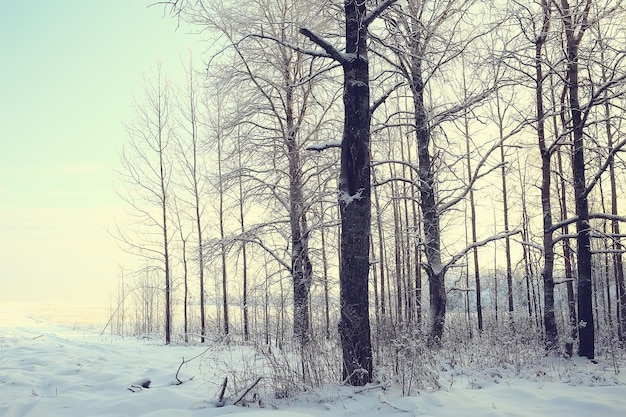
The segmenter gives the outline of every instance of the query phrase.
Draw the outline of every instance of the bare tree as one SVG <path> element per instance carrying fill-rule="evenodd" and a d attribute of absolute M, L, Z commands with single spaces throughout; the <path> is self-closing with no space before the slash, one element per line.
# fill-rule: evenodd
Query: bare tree
<path fill-rule="evenodd" d="M 566 73 L 569 98 L 569 108 L 573 137 L 573 161 L 572 165 L 576 212 L 577 218 L 576 224 L 577 234 L 578 309 L 579 329 L 579 355 L 593 359 L 595 355 L 595 340 L 594 319 L 592 307 L 592 267 L 591 260 L 589 212 L 585 171 L 584 130 L 583 113 L 579 95 L 579 80 L 578 49 L 588 25 L 588 17 L 591 4 L 591 0 L 583 0 L 572 7 L 567 0 L 560 0 L 556 7 L 561 16 L 566 39 L 567 68 Z"/>
<path fill-rule="evenodd" d="M 487 164 L 489 157 L 498 147 L 491 147 L 479 156 L 468 182 L 454 191 L 442 194 L 441 177 L 442 163 L 437 154 L 446 152 L 437 148 L 435 139 L 440 131 L 445 135 L 443 124 L 456 120 L 488 98 L 496 86 L 481 86 L 479 91 L 466 92 L 465 96 L 454 102 L 429 102 L 429 96 L 436 74 L 454 66 L 471 43 L 490 30 L 489 24 L 474 27 L 479 28 L 461 32 L 465 18 L 475 15 L 473 9 L 475 2 L 466 0 L 452 1 L 428 1 L 409 0 L 399 3 L 385 18 L 385 32 L 375 38 L 384 49 L 377 55 L 390 64 L 394 70 L 407 84 L 412 103 L 410 111 L 399 112 L 399 124 L 406 124 L 406 115 L 410 112 L 410 125 L 415 136 L 417 151 L 417 184 L 421 217 L 421 244 L 426 260 L 422 265 L 428 277 L 430 301 L 430 315 L 429 344 L 440 345 L 444 330 L 447 296 L 445 277 L 447 272 L 463 255 L 493 239 L 478 241 L 445 259 L 445 250 L 442 240 L 442 216 L 467 197 L 477 181 L 495 169 Z M 497 238 L 505 237 L 505 233 L 492 237 Z M 395 57 L 389 57 L 388 49 Z"/>
<path fill-rule="evenodd" d="M 331 58 L 340 63 L 344 74 L 343 100 L 344 104 L 344 127 L 341 146 L 341 161 L 339 179 L 339 202 L 341 217 L 341 243 L 340 292 L 341 317 L 339 327 L 343 356 L 343 377 L 352 385 L 363 385 L 373 380 L 373 366 L 369 314 L 369 293 L 368 289 L 370 225 L 371 217 L 371 186 L 369 149 L 371 116 L 370 99 L 370 82 L 368 54 L 368 29 L 373 20 L 396 0 L 385 0 L 369 13 L 365 2 L 346 0 L 344 4 L 345 20 L 345 51 L 341 51 L 317 34 L 304 27 L 300 32 L 323 49 L 319 56 Z"/>
<path fill-rule="evenodd" d="M 159 244 L 148 237 L 148 241 L 135 241 L 128 237 L 128 233 L 120 231 L 120 238 L 124 246 L 133 252 L 152 261 L 159 262 L 163 277 L 165 343 L 169 344 L 171 340 L 171 325 L 172 315 L 171 300 L 172 294 L 170 247 L 170 188 L 173 172 L 169 146 L 172 140 L 172 128 L 169 80 L 163 75 L 160 62 L 154 74 L 154 79 L 143 78 L 146 84 L 145 104 L 137 104 L 137 121 L 128 126 L 129 139 L 122 153 L 122 167 L 119 173 L 128 186 L 127 191 L 121 197 L 131 206 L 132 214 L 138 217 L 138 224 L 149 229 L 158 230 L 160 237 Z M 139 236 L 152 236 L 153 231 Z"/>
<path fill-rule="evenodd" d="M 203 154 L 201 135 L 202 122 L 199 112 L 199 102 L 197 94 L 199 87 L 194 70 L 194 63 L 192 54 L 190 53 L 188 63 L 185 68 L 187 78 L 184 89 L 185 93 L 179 100 L 179 105 L 181 117 L 181 133 L 176 136 L 179 146 L 179 153 L 178 164 L 182 172 L 182 187 L 188 196 L 191 213 L 187 214 L 194 226 L 198 274 L 200 314 L 200 341 L 204 344 L 206 337 L 206 299 L 205 281 L 204 233 L 205 225 L 203 221 L 204 211 L 204 205 L 203 201 L 206 197 L 206 176 L 204 172 L 206 165 Z"/>

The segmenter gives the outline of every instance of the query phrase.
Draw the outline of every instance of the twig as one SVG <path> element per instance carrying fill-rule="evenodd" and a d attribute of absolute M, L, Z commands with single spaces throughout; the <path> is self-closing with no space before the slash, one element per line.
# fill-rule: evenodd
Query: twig
<path fill-rule="evenodd" d="M 183 356 L 182 361 L 178 368 L 176 372 L 175 377 L 178 382 L 178 385 L 182 384 L 184 381 L 179 378 L 178 376 L 181 369 L 183 365 L 192 361 L 205 354 L 209 349 L 210 348 L 208 348 L 203 351 L 195 356 L 191 358 L 186 360 Z"/>
<path fill-rule="evenodd" d="M 218 400 L 216 403 L 216 407 L 223 407 L 225 404 L 224 398 L 226 387 L 227 387 L 228 379 L 229 378 L 225 377 L 220 389 L 219 395 L 218 396 Z"/>
<path fill-rule="evenodd" d="M 242 401 L 245 396 L 255 387 L 262 378 L 263 377 L 257 377 L 257 378 L 254 382 L 250 384 L 238 395 L 233 403 L 233 405 L 237 405 L 240 401 Z"/>

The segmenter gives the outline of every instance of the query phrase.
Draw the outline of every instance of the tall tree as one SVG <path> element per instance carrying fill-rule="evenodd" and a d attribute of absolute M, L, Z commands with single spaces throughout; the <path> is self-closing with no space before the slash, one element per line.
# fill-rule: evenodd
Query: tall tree
<path fill-rule="evenodd" d="M 303 27 L 300 32 L 324 50 L 321 55 L 335 60 L 341 64 L 344 75 L 343 93 L 344 111 L 344 124 L 341 148 L 339 183 L 339 203 L 341 218 L 340 314 L 339 331 L 343 355 L 343 377 L 350 385 L 365 385 L 373 380 L 373 364 L 369 314 L 369 293 L 368 289 L 370 228 L 371 214 L 370 137 L 371 112 L 370 105 L 370 82 L 368 52 L 368 29 L 373 20 L 397 0 L 385 0 L 368 13 L 366 2 L 351 0 L 344 0 L 345 24 L 345 53 L 339 50 L 319 35 Z"/>
<path fill-rule="evenodd" d="M 592 294 L 592 268 L 590 240 L 591 230 L 589 212 L 588 195 L 585 172 L 585 157 L 583 109 L 580 102 L 579 89 L 579 48 L 584 34 L 588 27 L 588 18 L 592 0 L 583 0 L 572 6 L 568 0 L 559 0 L 557 8 L 561 16 L 566 41 L 565 50 L 567 62 L 566 69 L 566 83 L 569 99 L 569 110 L 573 140 L 573 154 L 572 159 L 573 183 L 575 199 L 577 239 L 577 267 L 578 279 L 577 283 L 578 297 L 579 343 L 578 354 L 592 360 L 595 356 L 595 336 Z"/>
<path fill-rule="evenodd" d="M 204 210 L 203 201 L 206 196 L 204 169 L 206 165 L 203 156 L 200 130 L 202 125 L 199 113 L 197 92 L 199 88 L 194 69 L 193 56 L 190 52 L 188 63 L 185 68 L 187 79 L 185 85 L 185 94 L 181 96 L 179 103 L 180 112 L 182 117 L 181 126 L 182 133 L 177 136 L 179 144 L 179 164 L 183 173 L 184 183 L 183 187 L 191 199 L 189 203 L 191 212 L 190 216 L 194 227 L 195 237 L 194 242 L 196 246 L 198 279 L 198 289 L 200 309 L 200 341 L 204 344 L 206 337 L 206 294 L 205 285 L 204 226 L 203 220 Z"/>
<path fill-rule="evenodd" d="M 172 323 L 172 309 L 171 305 L 172 291 L 170 248 L 170 190 L 172 171 L 172 165 L 169 146 L 172 140 L 172 128 L 170 94 L 171 94 L 169 81 L 162 72 L 162 65 L 158 62 L 153 79 L 144 79 L 146 85 L 145 104 L 137 104 L 137 121 L 128 127 L 129 140 L 122 153 L 122 168 L 119 173 L 125 180 L 129 188 L 122 198 L 130 205 L 134 215 L 138 217 L 138 224 L 158 230 L 160 237 L 160 243 L 152 242 L 137 242 L 129 239 L 125 233 L 121 238 L 123 244 L 139 255 L 160 264 L 159 269 L 163 274 L 164 318 L 165 344 L 171 343 Z"/>
<path fill-rule="evenodd" d="M 544 295 L 544 324 L 547 350 L 555 350 L 558 345 L 558 332 L 556 324 L 554 308 L 554 280 L 553 276 L 554 260 L 553 221 L 551 195 L 551 181 L 552 177 L 551 166 L 552 155 L 556 147 L 547 145 L 545 130 L 546 113 L 544 109 L 544 94 L 543 90 L 545 79 L 543 72 L 544 59 L 543 50 L 550 26 L 551 9 L 547 1 L 541 0 L 541 23 L 539 27 L 539 32 L 534 39 L 535 91 L 538 143 L 541 159 L 541 170 L 542 174 L 541 187 L 541 202 L 543 225 L 543 243 L 544 265 L 541 273 L 543 281 Z"/>
<path fill-rule="evenodd" d="M 378 55 L 392 66 L 407 84 L 412 103 L 410 124 L 415 136 L 417 155 L 417 181 L 420 199 L 422 247 L 426 260 L 422 265 L 428 278 L 430 301 L 430 324 L 428 340 L 431 345 L 440 345 L 443 336 L 447 303 L 445 281 L 446 272 L 459 259 L 475 247 L 486 244 L 485 240 L 473 243 L 448 259 L 444 259 L 444 245 L 442 241 L 442 216 L 467 197 L 477 181 L 494 169 L 485 167 L 489 156 L 497 147 L 491 147 L 477 161 L 469 182 L 460 188 L 455 183 L 456 192 L 451 192 L 452 196 L 442 197 L 442 188 L 437 176 L 442 167 L 436 155 L 437 149 L 435 140 L 437 129 L 443 130 L 443 124 L 458 119 L 471 108 L 483 102 L 494 90 L 493 86 L 474 91 L 453 103 L 437 103 L 436 110 L 430 108 L 436 106 L 428 101 L 436 74 L 452 66 L 471 43 L 490 30 L 489 25 L 475 25 L 473 29 L 461 33 L 462 22 L 472 11 L 475 2 L 470 0 L 429 1 L 405 0 L 385 17 L 385 32 L 377 37 L 377 42 L 395 55 L 395 59 L 388 57 L 389 53 L 381 51 Z"/>

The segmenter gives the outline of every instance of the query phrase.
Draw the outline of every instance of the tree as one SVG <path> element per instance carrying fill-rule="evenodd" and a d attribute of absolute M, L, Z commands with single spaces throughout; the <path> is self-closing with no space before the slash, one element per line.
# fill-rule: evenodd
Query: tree
<path fill-rule="evenodd" d="M 311 233 L 315 225 L 311 225 L 308 216 L 315 194 L 307 192 L 315 187 L 307 174 L 306 157 L 301 151 L 326 121 L 326 114 L 336 100 L 331 91 L 329 103 L 321 104 L 320 98 L 326 95 L 319 87 L 324 69 L 318 56 L 307 54 L 302 46 L 303 40 L 297 33 L 298 22 L 307 20 L 315 12 L 308 1 L 261 0 L 246 3 L 245 9 L 232 13 L 233 4 L 215 4 L 201 1 L 189 6 L 187 13 L 189 19 L 219 33 L 229 42 L 219 54 L 223 58 L 227 51 L 232 52 L 232 61 L 219 66 L 241 85 L 237 91 L 245 91 L 249 103 L 239 109 L 233 124 L 252 126 L 245 150 L 256 156 L 257 167 L 245 166 L 236 173 L 245 177 L 249 186 L 258 190 L 257 197 L 275 212 L 281 213 L 279 218 L 264 224 L 252 225 L 235 240 L 252 242 L 269 251 L 280 266 L 288 269 L 292 277 L 294 314 L 293 319 L 294 338 L 303 342 L 310 340 L 310 295 L 313 273 L 309 244 Z M 263 244 L 263 237 L 287 237 L 289 259 L 284 259 L 284 244 L 273 247 Z M 283 227 L 276 227 L 283 222 L 289 226 L 289 234 L 283 234 Z"/>
<path fill-rule="evenodd" d="M 573 155 L 572 159 L 573 181 L 575 198 L 577 239 L 578 305 L 579 335 L 579 355 L 593 360 L 595 353 L 595 338 L 594 319 L 592 305 L 592 271 L 590 239 L 591 228 L 589 219 L 588 194 L 586 190 L 584 138 L 584 124 L 582 116 L 583 110 L 580 103 L 579 86 L 578 49 L 588 25 L 588 17 L 591 4 L 591 0 L 584 0 L 574 7 L 570 6 L 568 0 L 561 0 L 558 9 L 562 19 L 566 40 L 566 53 L 567 63 L 566 76 L 569 99 L 569 108 L 573 138 Z"/>
<path fill-rule="evenodd" d="M 172 128 L 169 81 L 162 73 L 161 63 L 158 63 L 153 80 L 144 79 L 146 84 L 145 105 L 137 104 L 137 122 L 128 126 L 129 140 L 122 153 L 122 167 L 119 173 L 128 185 L 129 189 L 122 197 L 129 205 L 138 219 L 137 223 L 149 229 L 159 230 L 160 242 L 153 241 L 135 242 L 124 233 L 120 236 L 122 243 L 134 252 L 160 264 L 159 269 L 163 274 L 165 344 L 169 344 L 171 340 L 171 325 L 172 315 L 171 300 L 172 294 L 170 244 L 170 190 L 172 171 L 172 163 L 168 152 L 172 137 Z"/>
<path fill-rule="evenodd" d="M 421 264 L 428 278 L 430 302 L 430 322 L 428 334 L 429 345 L 439 345 L 443 338 L 447 299 L 445 280 L 447 271 L 465 254 L 493 239 L 505 237 L 508 232 L 474 243 L 445 259 L 442 238 L 442 217 L 468 196 L 478 180 L 493 171 L 493 167 L 486 166 L 489 157 L 498 147 L 491 146 L 479 157 L 468 182 L 459 187 L 457 183 L 451 186 L 457 191 L 451 191 L 444 199 L 438 174 L 445 169 L 437 155 L 436 137 L 439 131 L 444 131 L 443 124 L 456 120 L 488 98 L 499 80 L 493 80 L 493 85 L 481 86 L 479 91 L 465 92 L 464 97 L 453 103 L 429 103 L 429 93 L 434 87 L 435 74 L 451 68 L 458 69 L 454 65 L 471 44 L 491 29 L 489 24 L 476 26 L 465 33 L 460 30 L 464 19 L 473 14 L 474 1 L 430 1 L 406 0 L 385 16 L 386 32 L 375 39 L 385 48 L 376 55 L 387 62 L 406 84 L 412 101 L 412 109 L 398 113 L 404 116 L 410 112 L 410 125 L 415 137 L 417 152 L 417 184 L 421 217 L 421 247 L 427 260 Z M 505 140 L 510 135 L 506 135 L 497 144 Z M 405 118 L 397 123 L 406 124 Z M 389 57 L 388 49 L 395 57 Z M 453 170 L 449 165 L 445 170 Z"/>
<path fill-rule="evenodd" d="M 339 183 L 339 204 L 341 216 L 340 317 L 339 328 L 343 357 L 343 378 L 352 385 L 364 385 L 372 381 L 373 365 L 369 315 L 369 293 L 368 288 L 371 209 L 370 145 L 370 126 L 371 122 L 369 65 L 368 56 L 368 29 L 373 20 L 397 0 L 386 0 L 368 13 L 365 1 L 346 0 L 344 4 L 345 22 L 345 52 L 340 51 L 319 35 L 306 28 L 301 28 L 301 33 L 323 49 L 322 56 L 334 59 L 341 64 L 344 76 L 343 92 L 344 112 L 344 124 L 341 148 Z"/>
<path fill-rule="evenodd" d="M 553 277 L 554 263 L 553 219 L 552 214 L 551 191 L 551 181 L 552 177 L 551 166 L 551 158 L 558 142 L 549 147 L 546 143 L 545 124 L 546 117 L 544 108 L 543 87 L 545 79 L 543 73 L 543 48 L 547 38 L 550 25 L 550 17 L 551 11 L 547 1 L 541 0 L 541 23 L 538 35 L 533 40 L 535 48 L 534 62 L 535 66 L 535 89 L 538 144 L 541 158 L 541 171 L 542 175 L 541 188 L 541 201 L 543 225 L 543 242 L 544 264 L 541 274 L 543 279 L 544 293 L 544 324 L 546 336 L 546 348 L 551 351 L 558 347 L 558 333 L 555 319 L 554 304 L 554 281 Z"/>
<path fill-rule="evenodd" d="M 198 113 L 197 82 L 193 67 L 193 57 L 190 53 L 188 65 L 186 69 L 187 76 L 185 94 L 179 104 L 182 120 L 181 127 L 186 137 L 178 137 L 179 147 L 179 164 L 183 172 L 184 180 L 183 187 L 191 197 L 191 215 L 195 231 L 195 240 L 197 255 L 200 314 L 200 341 L 204 344 L 206 336 L 206 300 L 205 279 L 204 274 L 205 270 L 204 243 L 204 227 L 203 220 L 204 210 L 203 201 L 206 196 L 203 171 L 205 165 L 203 159 L 200 134 L 201 121 Z M 179 219 L 179 227 L 182 227 L 181 223 Z M 185 277 L 187 273 L 185 264 Z M 185 315 L 187 306 L 185 302 Z M 181 229 L 181 241 L 183 237 Z"/>

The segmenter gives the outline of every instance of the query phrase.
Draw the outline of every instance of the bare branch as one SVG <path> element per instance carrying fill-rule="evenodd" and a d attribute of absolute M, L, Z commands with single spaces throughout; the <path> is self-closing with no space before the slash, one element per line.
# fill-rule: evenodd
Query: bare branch
<path fill-rule="evenodd" d="M 323 54 L 316 52 L 317 56 L 323 57 L 332 58 L 339 62 L 343 65 L 350 61 L 349 54 L 345 54 L 340 51 L 329 42 L 320 35 L 314 32 L 307 28 L 302 27 L 299 32 L 303 35 L 322 48 L 327 54 Z"/>
<path fill-rule="evenodd" d="M 390 89 L 382 96 L 373 103 L 370 109 L 370 113 L 373 114 L 378 107 L 384 103 L 391 94 L 404 84 L 403 82 L 399 82 L 394 86 Z"/>
<path fill-rule="evenodd" d="M 382 13 L 394 3 L 398 0 L 385 0 L 378 5 L 378 6 L 368 13 L 366 17 L 363 20 L 363 25 L 368 26 L 374 20 Z"/>

